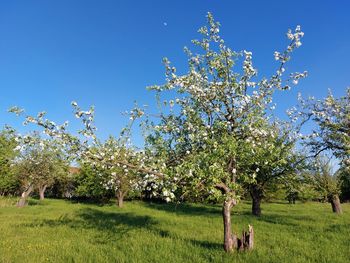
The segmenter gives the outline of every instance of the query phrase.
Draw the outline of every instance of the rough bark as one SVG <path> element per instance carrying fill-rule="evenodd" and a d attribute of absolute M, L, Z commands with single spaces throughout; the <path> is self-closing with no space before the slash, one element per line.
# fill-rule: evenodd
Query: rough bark
<path fill-rule="evenodd" d="M 34 186 L 30 185 L 22 192 L 21 197 L 17 203 L 17 207 L 22 207 L 26 206 L 27 202 L 27 199 L 30 194 L 32 191 Z"/>
<path fill-rule="evenodd" d="M 236 204 L 236 200 L 234 199 L 229 199 L 224 202 L 223 206 L 222 215 L 223 213 L 224 231 L 224 250 L 227 252 L 231 252 L 235 250 L 242 251 L 249 250 L 253 249 L 254 245 L 254 232 L 253 228 L 250 224 L 248 230 L 249 231 L 243 231 L 242 236 L 241 238 L 238 238 L 237 234 L 232 233 L 231 222 L 231 210 Z"/>
<path fill-rule="evenodd" d="M 231 210 L 234 205 L 236 205 L 236 201 L 233 199 L 228 199 L 230 200 L 225 200 L 223 207 L 222 214 L 223 212 L 224 233 L 224 250 L 227 252 L 231 252 L 236 246 L 237 248 L 237 239 L 238 238 L 233 235 L 232 236 L 231 221 Z"/>
<path fill-rule="evenodd" d="M 240 251 L 248 250 L 252 250 L 254 247 L 254 231 L 252 226 L 250 224 L 248 227 L 248 231 L 243 231 L 242 234 L 242 238 L 237 240 L 238 247 L 236 248 Z"/>
<path fill-rule="evenodd" d="M 252 214 L 256 216 L 261 216 L 261 198 L 259 197 L 257 197 L 252 199 Z"/>
<path fill-rule="evenodd" d="M 40 187 L 39 188 L 39 192 L 40 200 L 44 200 L 45 196 L 45 192 L 47 187 L 47 185 L 45 185 Z"/>
<path fill-rule="evenodd" d="M 338 195 L 333 195 L 330 199 L 331 207 L 332 205 L 332 210 L 333 212 L 338 214 L 342 214 L 342 210 L 339 197 Z"/>
<path fill-rule="evenodd" d="M 116 195 L 116 203 L 119 208 L 122 208 L 123 206 L 123 205 L 125 194 L 123 191 L 119 190 L 117 190 Z"/>
<path fill-rule="evenodd" d="M 252 198 L 252 214 L 256 216 L 260 216 L 261 214 L 261 203 L 263 196 L 263 191 L 259 188 L 260 187 L 255 185 L 250 188 L 250 194 Z"/>

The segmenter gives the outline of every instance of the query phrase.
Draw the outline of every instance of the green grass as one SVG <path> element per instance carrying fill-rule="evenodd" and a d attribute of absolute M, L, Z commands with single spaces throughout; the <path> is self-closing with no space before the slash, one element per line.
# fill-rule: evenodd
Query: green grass
<path fill-rule="evenodd" d="M 342 262 L 350 262 L 350 204 L 343 204 L 344 215 L 338 216 L 333 214 L 329 204 L 312 203 L 291 205 L 285 204 L 263 204 L 263 217 L 257 218 L 251 217 L 249 204 L 240 204 L 233 210 L 232 219 L 234 231 L 240 231 L 249 224 L 253 224 L 255 231 L 255 250 L 251 252 L 227 254 L 222 249 L 223 230 L 220 206 L 208 205 L 191 205 L 155 204 L 140 202 L 126 202 L 125 207 L 120 209 L 112 205 L 101 206 L 90 204 L 73 203 L 61 200 L 47 200 L 40 202 L 32 199 L 29 206 L 21 209 L 13 206 L 14 202 L 9 199 L 0 199 L 0 262 L 199 262 Z"/>

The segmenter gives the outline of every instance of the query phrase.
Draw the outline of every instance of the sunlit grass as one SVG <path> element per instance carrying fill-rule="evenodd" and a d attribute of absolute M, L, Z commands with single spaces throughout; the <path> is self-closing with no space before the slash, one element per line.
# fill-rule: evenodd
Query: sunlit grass
<path fill-rule="evenodd" d="M 251 217 L 249 204 L 239 204 L 233 211 L 233 228 L 240 231 L 249 224 L 253 224 L 256 238 L 255 243 L 256 248 L 253 252 L 228 254 L 224 253 L 222 247 L 223 232 L 220 206 L 210 205 L 193 205 L 155 204 L 140 202 L 126 202 L 125 207 L 120 209 L 112 205 L 98 206 L 99 205 L 73 203 L 61 200 L 46 200 L 42 202 L 31 200 L 30 206 L 23 208 L 14 207 L 14 200 L 3 198 L 0 202 L 0 262 L 350 262 L 350 204 L 343 204 L 344 215 L 338 216 L 333 214 L 329 204 L 312 203 L 291 205 L 285 204 L 263 204 L 263 216 L 259 218 Z"/>

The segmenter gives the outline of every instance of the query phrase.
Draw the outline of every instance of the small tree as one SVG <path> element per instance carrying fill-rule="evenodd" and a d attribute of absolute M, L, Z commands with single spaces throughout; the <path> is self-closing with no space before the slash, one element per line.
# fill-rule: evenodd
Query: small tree
<path fill-rule="evenodd" d="M 313 168 L 314 169 L 310 171 L 311 175 L 311 181 L 315 189 L 319 194 L 319 198 L 326 200 L 331 204 L 333 213 L 341 214 L 342 212 L 339 196 L 340 192 L 339 182 L 337 177 L 332 173 L 332 168 L 330 164 L 330 160 L 326 160 L 324 156 L 317 158 Z"/>
<path fill-rule="evenodd" d="M 36 187 L 39 192 L 40 200 L 44 199 L 45 192 L 48 187 L 53 184 L 56 178 L 68 172 L 68 165 L 62 157 L 62 153 L 52 141 L 42 139 L 36 134 L 31 136 L 27 136 L 22 139 L 27 142 L 22 145 L 21 153 L 15 163 L 16 167 L 16 171 L 21 181 L 23 190 L 21 197 L 17 205 L 21 207 L 25 206 L 27 198 Z"/>

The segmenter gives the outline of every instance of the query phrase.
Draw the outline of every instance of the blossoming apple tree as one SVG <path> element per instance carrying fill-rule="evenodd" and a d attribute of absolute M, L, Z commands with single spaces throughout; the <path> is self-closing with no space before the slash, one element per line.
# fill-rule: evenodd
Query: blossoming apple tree
<path fill-rule="evenodd" d="M 148 145 L 157 156 L 163 159 L 175 185 L 181 185 L 182 195 L 187 194 L 198 196 L 203 194 L 209 198 L 220 197 L 223 201 L 224 241 L 224 249 L 228 252 L 235 248 L 244 249 L 253 247 L 252 240 L 253 232 L 250 226 L 250 234 L 245 234 L 241 240 L 231 232 L 231 210 L 239 201 L 241 190 L 241 182 L 254 182 L 257 172 L 245 169 L 245 164 L 250 163 L 256 153 L 255 148 L 262 144 L 265 148 L 273 147 L 273 140 L 268 139 L 272 131 L 268 126 L 259 124 L 268 122 L 269 115 L 273 110 L 273 95 L 276 90 L 288 90 L 292 85 L 296 85 L 300 79 L 305 77 L 307 73 L 291 73 L 286 77 L 286 64 L 290 59 L 290 54 L 301 45 L 302 32 L 299 25 L 294 31 L 289 30 L 287 36 L 290 42 L 285 51 L 273 53 L 278 65 L 276 70 L 270 78 L 258 77 L 252 62 L 252 51 L 235 52 L 229 48 L 219 34 L 220 23 L 214 21 L 213 16 L 208 12 L 208 25 L 198 29 L 203 38 L 192 41 L 199 53 L 194 53 L 185 47 L 189 70 L 187 74 L 179 75 L 168 59 L 164 59 L 166 74 L 166 84 L 149 87 L 158 94 L 159 105 L 163 105 L 158 113 L 159 121 L 150 118 L 148 125 L 150 132 L 147 139 Z M 242 57 L 242 68 L 238 67 Z"/>
<path fill-rule="evenodd" d="M 316 100 L 313 98 L 306 99 L 300 98 L 300 107 L 301 109 L 298 114 L 303 116 L 305 120 L 312 119 L 316 124 L 316 125 L 312 132 L 311 136 L 305 137 L 304 144 L 308 146 L 313 154 L 318 157 L 321 153 L 330 152 L 339 160 L 341 168 L 348 171 L 350 170 L 350 88 L 347 88 L 345 95 L 339 98 L 335 98 L 331 92 L 324 100 Z M 332 205 L 333 211 L 337 213 L 341 213 L 339 195 L 339 191 L 331 190 L 329 194 L 328 198 Z M 330 178 L 326 176 L 323 178 Z"/>
<path fill-rule="evenodd" d="M 143 115 L 142 111 L 136 107 L 129 112 L 130 118 L 130 123 L 122 131 L 119 138 L 111 137 L 104 142 L 98 139 L 96 135 L 96 128 L 94 124 L 94 108 L 92 107 L 85 111 L 80 108 L 76 102 L 72 102 L 75 116 L 82 121 L 83 127 L 76 136 L 68 131 L 68 121 L 60 125 L 46 118 L 46 112 L 41 112 L 36 116 L 25 115 L 24 125 L 34 124 L 41 128 L 47 136 L 47 141 L 56 141 L 70 162 L 77 161 L 81 162 L 91 167 L 95 170 L 97 176 L 101 176 L 104 182 L 104 186 L 109 189 L 113 189 L 116 193 L 117 203 L 119 207 L 123 207 L 123 200 L 127 193 L 132 189 L 136 189 L 140 190 L 149 180 L 155 177 L 165 177 L 158 168 L 158 161 L 153 162 L 153 158 L 148 158 L 146 154 L 134 147 L 129 143 L 131 126 L 135 120 Z M 23 146 L 31 146 L 35 140 L 35 137 L 28 135 L 22 141 Z M 24 115 L 24 110 L 17 107 L 12 107 L 9 111 L 19 115 Z"/>
<path fill-rule="evenodd" d="M 23 136 L 16 134 L 16 140 L 18 143 L 17 149 L 19 153 L 13 163 L 15 171 L 19 178 L 23 189 L 21 197 L 17 204 L 18 207 L 22 207 L 26 205 L 27 199 L 33 190 L 38 189 L 40 198 L 40 201 L 44 199 L 46 189 L 54 183 L 57 178 L 67 175 L 68 173 L 68 164 L 59 144 L 57 144 L 55 140 L 50 140 L 42 138 L 36 132 Z"/>

